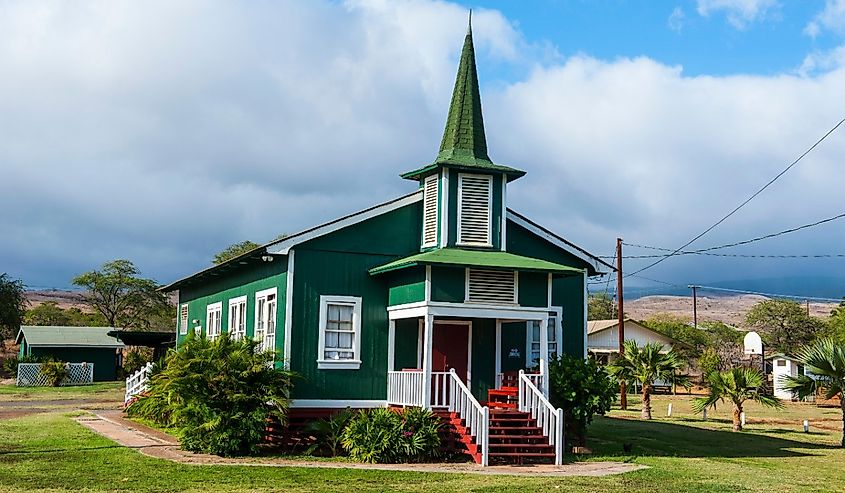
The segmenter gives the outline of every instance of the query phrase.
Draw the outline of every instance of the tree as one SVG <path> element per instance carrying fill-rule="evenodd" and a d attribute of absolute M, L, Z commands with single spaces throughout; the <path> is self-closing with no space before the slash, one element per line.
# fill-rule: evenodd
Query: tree
<path fill-rule="evenodd" d="M 763 389 L 765 377 L 758 369 L 743 367 L 737 367 L 729 370 L 720 372 L 716 371 L 710 373 L 707 377 L 709 385 L 709 396 L 693 399 L 693 412 L 700 413 L 710 407 L 715 409 L 717 402 L 729 401 L 733 404 L 732 431 L 742 431 L 741 415 L 745 401 L 751 400 L 772 408 L 779 408 L 783 406 L 778 399 L 764 394 Z"/>
<path fill-rule="evenodd" d="M 139 277 L 140 272 L 130 260 L 116 260 L 104 264 L 101 269 L 81 274 L 72 280 L 75 285 L 85 288 L 84 301 L 101 315 L 108 326 L 136 330 L 173 330 L 172 318 L 174 310 L 166 296 L 158 291 L 156 281 Z"/>
<path fill-rule="evenodd" d="M 684 346 L 675 347 L 675 353 L 687 360 L 691 360 L 699 357 L 704 349 L 710 345 L 710 338 L 704 330 L 698 329 L 689 324 L 688 319 L 667 314 L 658 314 L 641 323 L 645 326 L 674 340 L 684 343 Z"/>
<path fill-rule="evenodd" d="M 643 404 L 641 414 L 642 419 L 651 420 L 651 396 L 654 384 L 656 380 L 671 381 L 684 386 L 689 386 L 686 378 L 678 375 L 684 364 L 681 358 L 672 350 L 664 351 L 664 346 L 658 343 L 649 343 L 640 348 L 634 340 L 625 340 L 625 353 L 608 365 L 609 372 L 619 380 L 631 384 L 638 382 L 642 387 L 642 398 Z"/>
<path fill-rule="evenodd" d="M 231 245 L 226 248 L 215 255 L 212 261 L 215 265 L 223 263 L 231 259 L 239 256 L 260 246 L 260 245 L 249 240 L 245 240 Z"/>
<path fill-rule="evenodd" d="M 0 343 L 3 339 L 12 338 L 16 336 L 22 322 L 26 308 L 27 303 L 24 293 L 24 284 L 19 280 L 9 277 L 5 272 L 0 275 Z"/>
<path fill-rule="evenodd" d="M 825 328 L 825 323 L 817 318 L 808 316 L 804 309 L 796 302 L 788 300 L 764 300 L 754 306 L 746 315 L 746 324 L 755 329 L 763 335 L 767 344 L 775 351 L 790 354 L 796 349 L 813 341 Z"/>
<path fill-rule="evenodd" d="M 107 323 L 100 314 L 95 312 L 84 312 L 76 307 L 72 307 L 65 309 L 61 308 L 55 301 L 46 301 L 32 308 L 26 310 L 24 317 L 24 325 L 46 326 L 50 325 L 55 326 L 103 326 Z"/>
<path fill-rule="evenodd" d="M 605 368 L 597 364 L 596 360 L 565 355 L 549 359 L 549 379 L 550 401 L 554 407 L 563 409 L 565 415 L 566 435 L 575 437 L 579 445 L 585 445 L 587 427 L 592 421 L 594 414 L 603 415 L 610 410 L 619 388 L 618 384 L 610 377 Z"/>
<path fill-rule="evenodd" d="M 810 396 L 814 396 L 819 392 L 824 392 L 826 400 L 838 397 L 842 414 L 843 432 L 841 446 L 845 448 L 845 346 L 829 338 L 817 340 L 813 345 L 806 346 L 797 352 L 797 359 L 811 375 L 786 376 L 784 383 L 784 387 L 792 392 L 794 396 L 803 400 Z"/>
<path fill-rule="evenodd" d="M 824 333 L 825 337 L 834 339 L 834 341 L 841 345 L 845 345 L 845 299 L 840 304 L 831 311 L 831 315 L 828 321 L 828 326 Z"/>
<path fill-rule="evenodd" d="M 618 311 L 612 297 L 606 293 L 592 294 L 588 298 L 588 320 L 603 320 L 616 319 L 618 316 Z"/>

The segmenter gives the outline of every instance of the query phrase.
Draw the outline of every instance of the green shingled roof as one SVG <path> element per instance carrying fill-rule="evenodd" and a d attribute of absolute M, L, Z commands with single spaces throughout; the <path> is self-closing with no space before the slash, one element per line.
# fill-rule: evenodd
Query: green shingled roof
<path fill-rule="evenodd" d="M 106 333 L 115 329 L 111 327 L 78 327 L 56 326 L 22 326 L 16 339 L 18 345 L 24 338 L 29 346 L 52 347 L 94 347 L 121 348 L 125 346 Z"/>
<path fill-rule="evenodd" d="M 445 165 L 468 170 L 500 172 L 507 175 L 511 180 L 523 176 L 525 172 L 517 169 L 495 164 L 489 159 L 484 128 L 482 110 L 471 28 L 471 24 L 466 35 L 445 128 L 438 156 L 434 162 L 419 169 L 400 175 L 404 178 L 417 180 L 432 170 Z"/>
<path fill-rule="evenodd" d="M 558 274 L 582 274 L 583 270 L 539 259 L 517 255 L 500 251 L 480 251 L 451 248 L 443 248 L 413 255 L 370 269 L 369 274 L 374 275 L 418 265 L 444 265 L 466 267 L 476 267 L 492 269 L 547 272 Z"/>

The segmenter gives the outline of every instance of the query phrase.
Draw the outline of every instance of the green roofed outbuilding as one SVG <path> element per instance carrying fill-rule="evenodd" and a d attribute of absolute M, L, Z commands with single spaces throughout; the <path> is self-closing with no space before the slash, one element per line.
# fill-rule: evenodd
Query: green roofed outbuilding
<path fill-rule="evenodd" d="M 36 326 L 35 326 L 22 326 L 16 338 L 16 343 L 20 345 L 19 355 L 40 358 L 51 358 L 70 363 L 92 363 L 94 367 L 94 381 L 110 381 L 118 379 L 118 370 L 121 360 L 121 352 L 125 345 L 107 333 L 116 329 L 109 327 Z"/>

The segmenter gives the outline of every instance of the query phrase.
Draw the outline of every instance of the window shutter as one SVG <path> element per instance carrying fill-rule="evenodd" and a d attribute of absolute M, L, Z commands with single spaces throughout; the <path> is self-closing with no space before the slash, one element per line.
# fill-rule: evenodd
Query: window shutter
<path fill-rule="evenodd" d="M 502 304 L 516 304 L 516 292 L 515 273 L 511 271 L 479 270 L 473 269 L 469 269 L 468 280 L 468 301 L 472 302 Z"/>
<path fill-rule="evenodd" d="M 431 175 L 424 180 L 423 229 L 423 247 L 435 246 L 437 242 L 438 197 L 438 175 Z"/>
<path fill-rule="evenodd" d="M 470 175 L 460 174 L 459 179 L 459 243 L 471 245 L 481 245 L 490 246 L 491 240 L 492 176 Z"/>

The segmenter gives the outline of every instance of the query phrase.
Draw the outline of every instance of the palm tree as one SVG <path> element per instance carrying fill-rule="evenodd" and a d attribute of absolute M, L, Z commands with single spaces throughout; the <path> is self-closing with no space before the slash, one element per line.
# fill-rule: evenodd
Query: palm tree
<path fill-rule="evenodd" d="M 664 351 L 664 346 L 658 343 L 649 343 L 640 348 L 634 340 L 627 340 L 624 345 L 625 352 L 607 366 L 610 373 L 619 380 L 628 383 L 638 382 L 642 387 L 642 408 L 641 415 L 643 419 L 652 420 L 651 407 L 651 395 L 653 391 L 653 385 L 656 380 L 672 381 L 685 386 L 688 385 L 687 378 L 678 375 L 684 364 L 673 350 Z"/>
<path fill-rule="evenodd" d="M 758 369 L 745 367 L 739 367 L 724 371 L 712 371 L 707 376 L 707 381 L 709 385 L 709 396 L 693 399 L 692 407 L 694 412 L 700 413 L 709 407 L 715 408 L 718 401 L 730 401 L 733 405 L 732 427 L 733 431 L 742 431 L 741 417 L 745 401 L 750 400 L 769 407 L 778 408 L 782 407 L 781 402 L 776 398 L 762 393 L 765 377 Z"/>
<path fill-rule="evenodd" d="M 786 377 L 783 382 L 784 387 L 792 392 L 794 396 L 803 399 L 820 391 L 825 393 L 825 399 L 832 399 L 838 396 L 842 413 L 843 431 L 841 446 L 845 448 L 845 347 L 839 345 L 832 339 L 821 339 L 812 344 L 801 349 L 796 356 L 799 361 L 812 376 L 802 375 Z"/>

